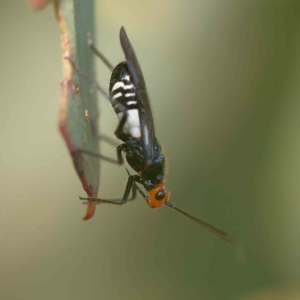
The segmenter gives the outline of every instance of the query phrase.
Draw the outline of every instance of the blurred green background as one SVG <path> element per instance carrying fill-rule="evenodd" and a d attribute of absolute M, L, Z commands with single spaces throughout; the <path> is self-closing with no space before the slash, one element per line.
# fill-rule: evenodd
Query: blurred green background
<path fill-rule="evenodd" d="M 299 24 L 300 4 L 299 0 L 119 0 L 95 1 L 96 43 L 114 64 L 124 59 L 118 37 L 120 26 L 124 25 L 137 53 L 149 90 L 156 123 L 156 131 L 167 158 L 167 186 L 171 192 L 171 200 L 181 208 L 231 233 L 247 249 L 248 264 L 238 263 L 230 246 L 171 209 L 151 210 L 141 198 L 122 207 L 98 206 L 95 217 L 87 222 L 81 221 L 86 209 L 77 197 L 84 194 L 57 126 L 62 71 L 59 33 L 51 4 L 41 12 L 32 11 L 25 1 L 0 1 L 0 126 L 1 130 L 0 185 L 1 212 L 0 223 L 0 300 L 41 299 L 46 300 L 59 299 L 209 299 L 300 299 L 300 242 L 299 235 L 300 217 L 300 117 L 300 29 Z M 121 197 L 127 180 L 124 168 L 102 163 L 99 196 L 109 198 Z M 117 123 L 114 111 L 101 97 L 100 132 L 112 135 Z M 108 88 L 109 73 L 98 60 L 96 64 L 99 83 Z M 103 145 L 103 152 L 108 155 L 116 155 L 113 148 Z"/>

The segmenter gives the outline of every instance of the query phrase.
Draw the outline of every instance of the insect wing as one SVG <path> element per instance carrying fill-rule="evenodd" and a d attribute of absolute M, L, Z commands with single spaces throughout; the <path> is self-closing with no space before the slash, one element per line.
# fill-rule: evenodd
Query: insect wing
<path fill-rule="evenodd" d="M 121 27 L 120 34 L 120 40 L 123 51 L 125 55 L 127 64 L 131 78 L 134 84 L 136 89 L 135 91 L 139 109 L 140 124 L 141 128 L 142 141 L 143 145 L 145 162 L 150 164 L 154 156 L 154 148 L 155 134 L 152 113 L 149 98 L 147 93 L 146 86 L 142 71 L 139 64 L 137 59 L 133 48 L 129 40 L 124 27 Z"/>

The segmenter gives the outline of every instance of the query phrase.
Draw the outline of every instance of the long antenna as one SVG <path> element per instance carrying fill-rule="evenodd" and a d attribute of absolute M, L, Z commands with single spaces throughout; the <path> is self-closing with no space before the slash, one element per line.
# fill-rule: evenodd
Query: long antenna
<path fill-rule="evenodd" d="M 235 249 L 236 247 L 236 243 L 234 239 L 226 232 L 210 224 L 187 213 L 178 208 L 173 204 L 169 202 L 166 202 L 165 204 L 170 207 L 176 210 L 190 219 L 200 225 L 209 230 L 216 235 L 221 238 L 225 241 L 232 245 Z"/>

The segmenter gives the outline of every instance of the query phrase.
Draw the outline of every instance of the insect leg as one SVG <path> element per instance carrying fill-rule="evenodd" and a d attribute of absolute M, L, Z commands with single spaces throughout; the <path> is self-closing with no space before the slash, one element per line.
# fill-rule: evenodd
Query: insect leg
<path fill-rule="evenodd" d="M 80 200 L 87 200 L 94 201 L 98 203 L 107 203 L 112 204 L 121 205 L 125 204 L 128 200 L 130 192 L 133 188 L 133 192 L 132 199 L 135 198 L 136 194 L 136 182 L 141 182 L 142 178 L 141 178 L 137 175 L 130 175 L 128 178 L 128 179 L 124 194 L 122 199 L 115 199 L 109 200 L 98 198 L 89 197 L 83 198 L 84 197 L 79 197 Z"/>
<path fill-rule="evenodd" d="M 139 192 L 146 201 L 148 200 L 148 196 L 142 191 L 136 183 L 135 181 L 134 183 L 135 189 L 139 191 Z M 129 176 L 131 176 L 131 175 L 127 168 L 126 169 L 126 170 Z M 141 184 L 144 184 L 142 183 L 144 182 L 140 181 Z"/>
<path fill-rule="evenodd" d="M 117 164 L 122 165 L 124 161 L 123 162 L 122 151 L 123 151 L 127 153 L 128 152 L 126 144 L 120 144 L 122 145 L 118 145 L 116 149 L 117 149 L 117 160 L 111 158 L 101 154 L 92 152 L 91 151 L 79 149 L 72 151 L 72 155 L 74 156 L 78 153 L 81 153 L 101 159 L 108 162 Z"/>
<path fill-rule="evenodd" d="M 129 140 L 130 138 L 130 136 L 124 132 L 124 126 L 127 120 L 127 114 L 125 110 L 124 108 L 124 113 L 121 120 L 120 121 L 114 133 L 117 138 L 125 142 Z"/>
<path fill-rule="evenodd" d="M 106 135 L 102 134 L 99 136 L 99 140 L 106 142 L 106 143 L 116 147 L 120 144 L 113 139 Z"/>
<path fill-rule="evenodd" d="M 117 160 L 108 157 L 104 155 L 92 152 L 87 150 L 79 149 L 72 151 L 73 155 L 76 155 L 76 153 L 82 153 L 95 157 L 102 159 L 105 161 L 121 165 L 123 162 L 122 151 L 127 152 L 127 149 L 126 144 L 122 144 L 118 146 L 117 147 Z M 115 133 L 118 138 L 124 141 L 128 141 L 129 137 L 123 130 L 124 125 L 127 119 L 127 116 L 126 111 L 119 123 Z M 110 143 L 115 143 L 110 138 L 106 137 L 103 138 Z"/>
<path fill-rule="evenodd" d="M 119 164 L 123 164 L 123 162 L 122 151 L 124 146 L 122 145 L 124 144 L 120 145 L 116 148 L 117 150 L 117 157 Z"/>
<path fill-rule="evenodd" d="M 79 153 L 83 153 L 92 156 L 97 157 L 109 162 L 119 164 L 123 164 L 123 160 L 121 152 L 124 150 L 124 146 L 121 145 L 117 147 L 117 160 L 107 157 L 101 154 L 91 152 L 87 150 L 79 149 L 73 151 L 74 154 Z M 110 100 L 109 96 L 104 90 L 96 81 L 91 78 L 80 69 L 76 66 L 75 62 L 69 57 L 65 58 L 68 59 L 72 65 L 75 71 L 79 76 L 83 78 L 95 88 L 102 93 L 103 96 Z M 124 108 L 119 107 L 120 110 L 124 112 L 122 119 L 121 119 L 115 132 L 115 135 L 121 140 L 125 142 L 129 139 L 129 135 L 125 134 L 123 129 L 125 122 L 126 124 L 127 116 L 126 109 Z M 99 137 L 111 144 L 114 144 L 114 141 L 107 137 Z M 93 51 L 97 51 L 100 53 L 93 45 L 92 41 L 90 39 L 89 44 L 89 45 Z M 100 57 L 104 62 L 105 64 L 105 61 Z"/>
<path fill-rule="evenodd" d="M 123 164 L 123 159 L 122 155 L 123 145 L 119 145 L 119 143 L 118 143 L 109 137 L 105 135 L 101 135 L 100 137 L 99 135 L 99 139 L 104 141 L 108 144 L 116 147 L 117 151 L 117 158 L 118 162 L 120 165 Z"/>
<path fill-rule="evenodd" d="M 72 65 L 75 71 L 78 75 L 79 76 L 83 78 L 92 86 L 101 93 L 104 97 L 110 101 L 110 97 L 109 96 L 103 88 L 93 79 L 89 77 L 86 73 L 76 66 L 76 65 L 72 58 L 68 57 L 64 57 L 69 60 L 69 61 Z"/>
<path fill-rule="evenodd" d="M 89 31 L 88 36 L 88 45 L 92 51 L 93 51 L 96 56 L 100 58 L 105 65 L 106 65 L 112 72 L 114 68 L 113 66 L 106 58 L 94 45 L 91 38 L 91 34 Z"/>
<path fill-rule="evenodd" d="M 123 163 L 123 162 L 124 161 L 120 162 L 119 157 L 118 160 L 116 160 L 114 159 L 101 154 L 92 152 L 87 150 L 79 149 L 76 150 L 74 150 L 71 152 L 73 157 L 80 153 L 87 154 L 87 155 L 102 159 L 105 161 L 116 164 L 120 164 L 119 165 Z"/>
<path fill-rule="evenodd" d="M 75 71 L 79 76 L 83 78 L 95 88 L 102 93 L 103 96 L 110 100 L 109 96 L 96 81 L 92 79 L 76 66 L 75 62 L 69 57 L 65 58 L 68 59 L 72 65 Z M 118 153 L 118 160 L 115 160 L 111 158 L 105 156 L 101 154 L 91 152 L 87 150 L 79 149 L 72 151 L 72 155 L 76 155 L 78 153 L 82 153 L 102 159 L 109 162 L 118 164 L 122 164 L 123 162 L 122 156 L 119 150 L 118 149 L 117 155 Z M 128 114 L 124 113 L 124 116 L 120 122 L 117 129 L 121 131 L 126 121 L 127 115 Z M 113 144 L 112 140 L 107 137 L 101 137 L 100 135 L 100 139 L 106 140 L 109 143 Z M 118 128 L 122 127 L 121 129 Z"/>
<path fill-rule="evenodd" d="M 129 197 L 127 201 L 131 201 L 136 199 L 137 194 L 137 190 L 139 190 L 140 192 L 140 190 L 136 183 L 134 182 L 131 189 L 132 193 L 130 199 Z M 113 201 L 114 203 L 112 204 L 119 204 L 114 202 L 116 201 L 119 202 L 122 200 L 118 199 L 112 199 L 109 201 Z M 79 197 L 81 201 L 82 200 L 88 200 L 90 199 L 86 198 Z M 99 203 L 101 203 L 100 201 Z M 125 204 L 124 202 L 123 204 Z"/>
<path fill-rule="evenodd" d="M 65 58 L 68 59 L 72 65 L 75 71 L 79 76 L 83 78 L 101 93 L 106 98 L 110 101 L 111 101 L 110 97 L 104 90 L 96 81 L 91 78 L 80 69 L 76 66 L 75 62 L 69 57 Z M 126 123 L 127 117 L 126 109 L 120 107 L 118 108 L 122 111 L 119 111 L 124 113 L 122 119 L 121 119 L 117 128 L 115 132 L 115 135 L 120 139 L 124 141 L 128 140 L 129 136 L 123 132 L 123 128 L 125 123 Z"/>

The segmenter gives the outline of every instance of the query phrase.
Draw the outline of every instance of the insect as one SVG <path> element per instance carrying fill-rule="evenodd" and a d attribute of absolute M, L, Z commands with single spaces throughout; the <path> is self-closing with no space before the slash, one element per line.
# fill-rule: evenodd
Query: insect
<path fill-rule="evenodd" d="M 120 63 L 114 68 L 110 62 L 95 47 L 89 37 L 89 45 L 92 50 L 112 72 L 109 87 L 109 96 L 100 85 L 90 78 L 70 60 L 76 72 L 87 80 L 109 100 L 113 108 L 119 119 L 119 123 L 115 132 L 116 137 L 123 142 L 117 148 L 117 163 L 123 164 L 122 152 L 126 153 L 126 159 L 129 165 L 136 171 L 138 175 L 131 175 L 127 169 L 128 179 L 123 198 L 118 200 L 109 200 L 88 197 L 86 198 L 80 197 L 81 200 L 87 200 L 118 205 L 124 205 L 128 200 L 132 189 L 134 199 L 136 189 L 152 208 L 158 208 L 165 205 L 179 212 L 199 224 L 203 226 L 229 243 L 235 246 L 235 241 L 224 231 L 197 218 L 183 211 L 169 201 L 169 193 L 164 183 L 165 167 L 165 158 L 161 151 L 161 146 L 156 136 L 155 131 L 150 103 L 143 74 L 134 50 L 129 40 L 124 27 L 121 27 L 120 34 L 120 41 L 126 60 Z M 106 159 L 102 155 L 83 150 L 78 150 L 84 153 Z M 149 195 L 146 195 L 139 187 L 138 184 L 143 186 Z"/>

